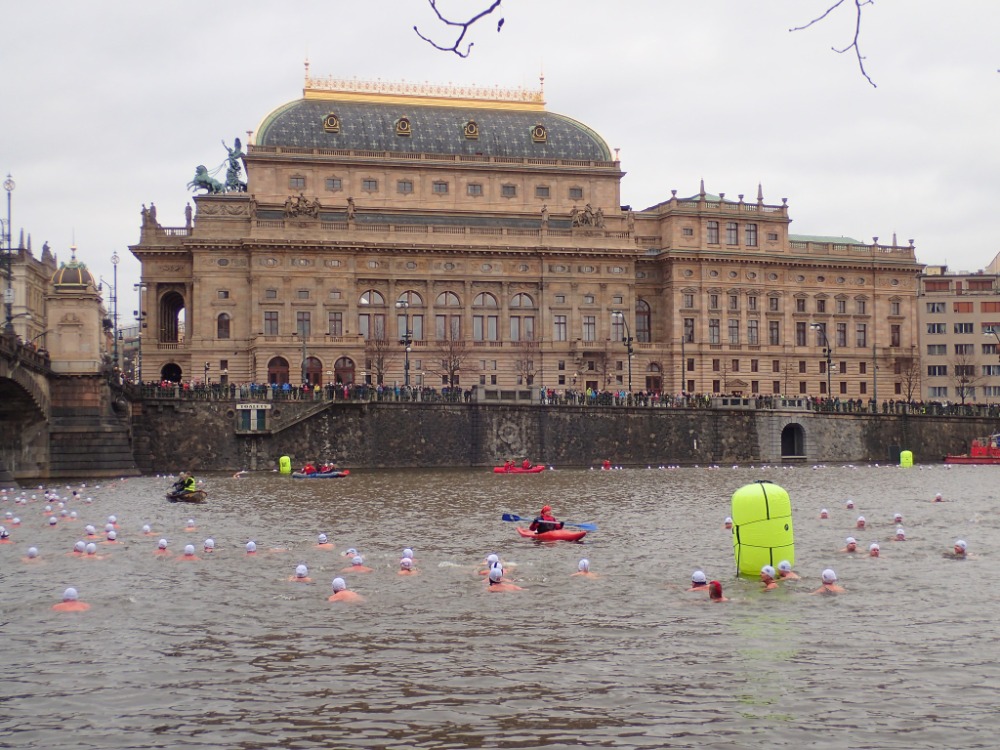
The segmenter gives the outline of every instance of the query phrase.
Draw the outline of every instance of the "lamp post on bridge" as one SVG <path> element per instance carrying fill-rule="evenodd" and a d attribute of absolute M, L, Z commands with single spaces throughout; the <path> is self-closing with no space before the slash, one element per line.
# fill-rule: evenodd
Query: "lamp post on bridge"
<path fill-rule="evenodd" d="M 143 309 L 143 297 L 144 291 L 148 289 L 148 284 L 141 282 L 132 286 L 138 293 L 138 307 L 134 314 L 138 324 L 138 334 L 137 338 L 138 344 L 136 355 L 135 354 L 134 373 L 135 379 L 138 385 L 142 386 L 142 360 L 143 330 L 146 326 L 145 322 L 147 314 Z"/>
<path fill-rule="evenodd" d="M 828 399 L 832 399 L 831 387 L 832 348 L 827 337 L 825 325 L 817 323 L 812 323 L 809 327 L 819 332 L 822 336 L 824 349 L 823 353 L 825 357 L 826 364 L 827 386 L 827 391 L 826 395 Z"/>
<path fill-rule="evenodd" d="M 6 286 L 4 293 L 4 301 L 6 322 L 4 332 L 6 336 L 14 337 L 13 318 L 12 314 L 14 298 L 12 283 L 13 272 L 11 211 L 12 193 L 16 186 L 9 172 L 2 186 L 7 193 L 7 218 L 4 232 L 0 239 L 0 245 L 5 238 Z"/>
<path fill-rule="evenodd" d="M 409 317 L 408 312 L 409 302 L 401 300 L 395 303 L 396 308 L 402 310 L 403 320 L 404 318 L 403 332 L 400 336 L 400 343 L 404 348 L 404 386 L 408 389 L 410 385 L 410 361 L 409 356 L 412 346 L 412 337 L 413 333 L 409 325 Z"/>
<path fill-rule="evenodd" d="M 622 339 L 622 343 L 626 346 L 628 361 L 628 390 L 630 398 L 632 393 L 632 367 L 631 363 L 634 352 L 632 335 L 626 319 L 622 311 L 612 311 L 612 318 L 620 319 L 624 326 L 625 334 Z"/>

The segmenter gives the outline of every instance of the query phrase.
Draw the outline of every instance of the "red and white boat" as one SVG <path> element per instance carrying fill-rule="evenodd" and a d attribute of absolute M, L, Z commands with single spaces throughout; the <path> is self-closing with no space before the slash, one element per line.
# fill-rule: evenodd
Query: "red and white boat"
<path fill-rule="evenodd" d="M 953 455 L 947 455 L 944 460 L 945 464 L 968 464 L 991 465 L 1000 465 L 1000 432 L 983 438 L 973 439 L 969 454 Z"/>

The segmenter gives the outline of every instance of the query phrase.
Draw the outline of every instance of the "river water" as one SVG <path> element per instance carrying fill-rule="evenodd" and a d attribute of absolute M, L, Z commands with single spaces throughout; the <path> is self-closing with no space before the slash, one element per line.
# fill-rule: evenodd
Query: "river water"
<path fill-rule="evenodd" d="M 272 474 L 203 477 L 210 499 L 205 505 L 169 504 L 163 497 L 169 479 L 148 477 L 79 488 L 80 500 L 67 503 L 81 518 L 48 527 L 41 491 L 26 505 L 14 505 L 8 493 L 0 505 L 23 519 L 0 550 L 0 633 L 4 675 L 0 687 L 0 746 L 26 748 L 757 748 L 884 748 L 997 747 L 1000 669 L 992 658 L 1000 603 L 989 565 L 1000 540 L 997 513 L 999 467 L 831 467 L 614 470 L 557 470 L 529 476 L 497 476 L 485 471 L 358 471 L 341 480 L 295 480 Z M 764 594 L 758 581 L 735 579 L 730 533 L 722 527 L 735 489 L 761 478 L 781 484 L 792 495 L 799 580 Z M 536 544 L 499 519 L 504 511 L 531 516 L 545 500 L 562 519 L 599 525 L 581 544 Z M 118 516 L 121 544 L 100 546 L 100 561 L 66 555 L 89 522 L 101 528 L 110 513 Z M 358 548 L 374 572 L 343 575 L 364 603 L 327 603 L 331 581 L 345 566 L 347 547 Z M 477 568 L 488 553 L 499 552 L 522 592 L 488 593 Z M 715 605 L 684 589 L 696 567 L 723 582 L 729 602 Z M 809 596 L 826 567 L 834 567 L 847 593 L 837 597 Z M 82 614 L 50 610 L 70 584 L 92 608 Z M 881 558 L 840 553 L 847 535 L 881 543 Z M 190 542 L 205 560 L 185 562 L 152 554 L 161 535 L 177 555 Z M 414 548 L 418 576 L 396 574 L 402 548 Z M 945 559 L 956 538 L 968 540 L 970 560 Z M 288 582 L 298 563 L 307 563 L 314 585 Z M 896 512 L 903 513 L 907 542 L 891 542 Z M 598 577 L 571 577 L 584 556 Z M 321 531 L 336 544 L 332 552 L 314 546 Z M 30 544 L 40 548 L 40 562 L 21 561 Z M 200 551 L 208 535 L 218 544 L 211 557 Z M 261 550 L 248 558 L 243 545 L 252 538 Z M 856 516 L 865 515 L 869 529 L 856 531 Z"/>

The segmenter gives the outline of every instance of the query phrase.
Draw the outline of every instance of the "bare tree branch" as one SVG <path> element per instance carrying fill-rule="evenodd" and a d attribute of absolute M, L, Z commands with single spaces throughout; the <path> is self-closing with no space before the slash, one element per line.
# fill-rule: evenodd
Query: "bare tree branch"
<path fill-rule="evenodd" d="M 841 49 L 834 47 L 830 49 L 841 55 L 849 50 L 854 49 L 861 74 L 873 87 L 877 87 L 866 71 L 864 65 L 864 57 L 861 53 L 859 44 L 862 16 L 862 10 L 865 5 L 874 5 L 874 0 L 850 0 L 854 4 L 856 13 L 854 36 L 852 43 Z M 825 19 L 835 10 L 849 0 L 837 0 L 824 13 L 803 25 L 789 30 L 793 32 L 807 29 Z"/>
<path fill-rule="evenodd" d="M 419 37 L 438 50 L 454 52 L 458 57 L 465 58 L 470 54 L 474 42 L 469 42 L 463 53 L 459 47 L 470 28 L 480 20 L 494 12 L 501 4 L 502 0 L 493 0 L 490 6 L 467 21 L 455 21 L 444 17 L 438 9 L 436 4 L 437 0 L 428 0 L 429 5 L 441 22 L 448 26 L 460 28 L 461 31 L 452 46 L 444 46 L 437 43 L 420 32 L 417 26 L 412 27 Z M 501 18 L 496 29 L 499 33 L 505 20 Z"/>

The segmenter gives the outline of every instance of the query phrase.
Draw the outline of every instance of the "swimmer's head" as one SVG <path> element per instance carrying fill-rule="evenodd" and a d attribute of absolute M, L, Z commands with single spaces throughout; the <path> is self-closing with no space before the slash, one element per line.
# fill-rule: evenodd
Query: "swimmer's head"
<path fill-rule="evenodd" d="M 107 523 L 104 528 L 104 531 L 107 532 L 113 531 L 115 528 L 113 524 L 111 523 Z"/>
<path fill-rule="evenodd" d="M 412 570 L 413 561 L 410 557 L 405 557 L 400 560 L 400 569 L 405 570 Z"/>
<path fill-rule="evenodd" d="M 344 579 L 339 577 L 333 579 L 332 584 L 332 588 L 334 592 L 338 592 L 346 590 L 346 583 Z"/>
<path fill-rule="evenodd" d="M 308 575 L 308 570 L 307 566 L 303 564 L 298 564 L 295 570 L 295 576 L 298 578 L 306 578 Z"/>
<path fill-rule="evenodd" d="M 158 542 L 158 549 L 162 550 L 166 549 L 168 545 L 168 541 L 164 538 L 161 538 Z"/>
<path fill-rule="evenodd" d="M 204 549 L 207 551 L 214 550 L 215 546 L 215 542 L 213 538 L 207 538 L 204 542 Z"/>
<path fill-rule="evenodd" d="M 822 573 L 822 580 L 824 584 L 832 584 L 837 581 L 837 577 L 835 572 L 831 569 L 825 569 Z"/>
<path fill-rule="evenodd" d="M 780 561 L 777 567 L 779 571 L 788 573 L 792 571 L 792 567 L 789 561 L 785 560 Z"/>
<path fill-rule="evenodd" d="M 32 559 L 37 558 L 38 554 L 38 549 L 35 547 L 30 547 L 27 551 L 27 558 Z"/>
<path fill-rule="evenodd" d="M 829 513 L 827 509 L 823 508 L 820 512 L 820 517 L 821 519 L 825 519 L 829 518 Z"/>
<path fill-rule="evenodd" d="M 895 523 L 899 524 L 903 522 L 903 517 L 901 513 L 896 513 L 894 516 L 894 523 Z"/>
<path fill-rule="evenodd" d="M 733 525 L 733 520 L 731 517 L 727 517 L 724 522 L 725 527 L 730 529 Z"/>
<path fill-rule="evenodd" d="M 358 555 L 358 551 L 354 548 L 349 548 L 344 554 L 351 557 Z"/>
<path fill-rule="evenodd" d="M 861 528 L 861 529 L 865 528 L 866 522 L 866 518 L 865 520 L 864 516 L 859 516 L 857 519 L 856 524 L 857 528 Z"/>
<path fill-rule="evenodd" d="M 107 532 L 107 540 L 110 541 L 116 541 L 117 537 L 117 534 L 115 530 L 112 530 Z"/>
<path fill-rule="evenodd" d="M 81 539 L 74 544 L 74 551 L 80 553 L 85 552 L 86 548 L 86 544 Z"/>
<path fill-rule="evenodd" d="M 494 564 L 499 563 L 499 556 L 496 554 L 489 554 L 486 559 L 487 564 L 491 566 Z"/>
<path fill-rule="evenodd" d="M 715 599 L 722 599 L 722 587 L 720 581 L 714 580 L 708 583 L 710 598 Z"/>
<path fill-rule="evenodd" d="M 896 529 L 895 535 L 897 540 L 905 540 L 905 530 L 901 527 Z"/>
<path fill-rule="evenodd" d="M 764 578 L 773 579 L 776 574 L 774 567 L 770 565 L 764 565 L 761 570 L 761 577 Z"/>
<path fill-rule="evenodd" d="M 703 571 L 699 570 L 695 570 L 692 574 L 691 579 L 692 584 L 701 585 L 707 583 L 707 579 L 706 575 Z"/>
<path fill-rule="evenodd" d="M 850 536 L 848 536 L 845 541 L 845 544 L 849 547 L 856 546 L 857 542 L 855 538 Z"/>
<path fill-rule="evenodd" d="M 63 601 L 67 602 L 72 601 L 77 601 L 79 598 L 78 592 L 74 587 L 70 587 L 64 590 L 63 597 Z"/>
<path fill-rule="evenodd" d="M 114 515 L 110 515 L 107 520 L 109 524 L 116 524 L 117 522 L 117 517 Z"/>
<path fill-rule="evenodd" d="M 48 523 L 50 526 L 54 526 L 57 524 L 58 520 L 55 516 L 50 516 L 49 519 Z"/>
<path fill-rule="evenodd" d="M 590 568 L 590 564 L 588 559 L 584 558 L 579 561 L 578 566 L 578 571 L 584 573 L 589 572 Z"/>
<path fill-rule="evenodd" d="M 142 533 L 146 534 L 151 533 L 151 526 L 147 524 L 142 527 Z"/>
<path fill-rule="evenodd" d="M 942 499 L 942 495 L 941 493 L 937 493 L 935 496 L 935 500 L 940 500 Z"/>
<path fill-rule="evenodd" d="M 967 549 L 967 543 L 963 540 L 960 539 L 955 542 L 954 547 L 956 552 L 960 552 L 964 553 Z"/>
<path fill-rule="evenodd" d="M 0 527 L 0 539 L 5 539 L 9 538 L 10 535 L 6 528 Z"/>
<path fill-rule="evenodd" d="M 402 553 L 402 558 L 408 558 L 413 559 L 414 553 L 411 548 L 405 548 Z"/>
<path fill-rule="evenodd" d="M 854 501 L 850 499 L 846 501 L 846 508 L 851 509 L 855 507 Z"/>
<path fill-rule="evenodd" d="M 189 527 L 194 527 L 195 525 L 194 519 L 188 519 L 186 525 Z"/>
<path fill-rule="evenodd" d="M 184 546 L 184 556 L 194 556 L 195 552 L 194 545 L 190 544 Z"/>
<path fill-rule="evenodd" d="M 503 570 L 499 566 L 495 566 L 490 568 L 489 575 L 489 580 L 492 582 L 497 583 L 501 581 L 503 574 Z"/>
<path fill-rule="evenodd" d="M 869 552 L 870 556 L 875 557 L 879 557 L 880 547 L 877 542 L 873 542 L 869 547 Z"/>
<path fill-rule="evenodd" d="M 88 524 L 84 529 L 86 534 L 92 536 L 96 534 L 96 530 L 94 526 Z"/>
<path fill-rule="evenodd" d="M 318 535 L 318 544 L 327 544 L 328 542 L 328 538 L 326 534 L 322 533 Z"/>
<path fill-rule="evenodd" d="M 85 550 L 86 554 L 91 555 L 96 554 L 97 550 L 97 545 L 92 542 L 86 545 Z"/>
<path fill-rule="evenodd" d="M 352 559 L 352 565 L 359 566 L 363 564 L 364 560 L 361 555 L 355 555 Z"/>
<path fill-rule="evenodd" d="M 257 550 L 257 544 L 253 541 L 249 541 L 246 545 L 246 551 L 249 555 L 249 553 L 255 553 Z"/>

